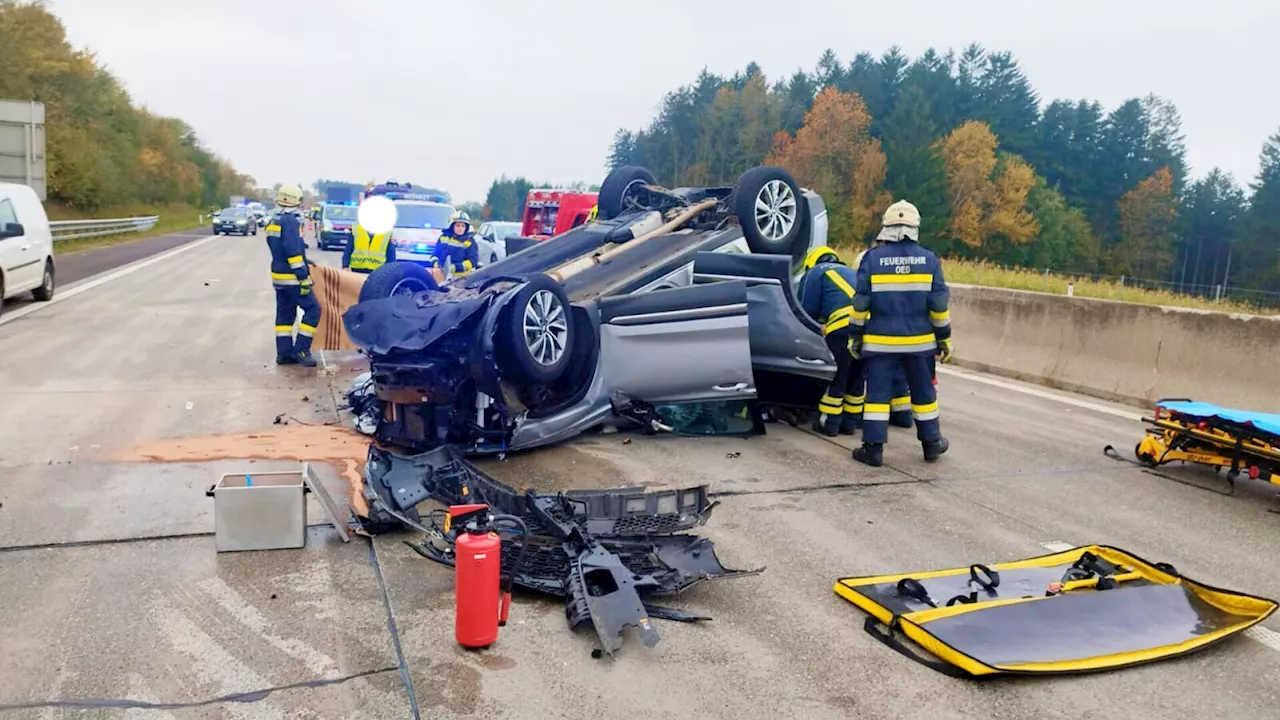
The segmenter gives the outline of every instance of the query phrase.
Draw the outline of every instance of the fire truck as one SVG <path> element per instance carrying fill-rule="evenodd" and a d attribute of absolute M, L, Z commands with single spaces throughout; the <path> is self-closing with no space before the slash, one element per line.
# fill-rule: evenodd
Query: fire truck
<path fill-rule="evenodd" d="M 525 237 L 543 239 L 560 234 L 585 223 L 597 201 L 598 194 L 594 192 L 580 192 L 564 189 L 533 189 L 528 192 L 522 220 L 521 236 Z"/>

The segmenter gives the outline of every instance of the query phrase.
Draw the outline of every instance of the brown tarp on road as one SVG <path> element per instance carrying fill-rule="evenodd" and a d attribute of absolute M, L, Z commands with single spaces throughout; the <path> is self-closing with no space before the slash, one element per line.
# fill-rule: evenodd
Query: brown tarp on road
<path fill-rule="evenodd" d="M 359 293 L 368 275 L 317 264 L 310 269 L 314 284 L 314 291 L 321 307 L 321 319 L 313 341 L 313 347 L 318 350 L 332 351 L 357 349 L 345 332 L 342 316 L 347 310 L 358 302 Z"/>

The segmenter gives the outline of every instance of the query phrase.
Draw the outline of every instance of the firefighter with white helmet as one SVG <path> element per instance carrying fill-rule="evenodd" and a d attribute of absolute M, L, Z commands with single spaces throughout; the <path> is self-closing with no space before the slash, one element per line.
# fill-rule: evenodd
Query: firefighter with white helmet
<path fill-rule="evenodd" d="M 941 436 L 936 391 L 932 383 L 932 359 L 936 353 L 943 362 L 950 362 L 952 350 L 948 291 L 938 257 L 918 243 L 920 218 L 917 208 L 905 200 L 896 202 L 887 209 L 877 241 L 882 242 L 865 253 L 858 269 L 853 303 L 851 351 L 865 363 L 867 383 L 863 417 L 863 445 L 853 451 L 853 459 L 874 467 L 883 464 L 883 446 L 887 440 L 895 368 L 902 367 L 910 389 L 910 407 L 926 462 L 935 462 L 949 447 L 948 441 Z"/>
<path fill-rule="evenodd" d="M 453 276 L 463 276 L 473 271 L 479 265 L 479 250 L 469 216 L 466 212 L 457 211 L 451 216 L 449 227 L 442 232 L 435 246 L 432 259 L 432 266 L 440 268 Z"/>
<path fill-rule="evenodd" d="M 271 273 L 276 299 L 275 333 L 277 354 L 276 361 L 279 365 L 298 364 L 310 367 L 317 366 L 311 352 L 312 341 L 322 311 L 312 292 L 312 284 L 301 231 L 300 207 L 303 200 L 303 191 L 298 185 L 284 185 L 277 190 L 275 200 L 278 212 L 266 228 L 266 238 L 271 254 Z M 292 335 L 299 308 L 302 312 L 296 339 Z"/>
<path fill-rule="evenodd" d="M 854 270 L 843 263 L 837 252 L 823 245 L 810 251 L 803 264 L 805 274 L 800 285 L 800 302 L 805 311 L 822 325 L 824 338 L 836 362 L 837 372 L 820 401 L 814 429 L 827 435 L 852 434 L 856 431 L 862 411 L 862 366 L 849 351 L 850 325 L 856 278 Z"/>

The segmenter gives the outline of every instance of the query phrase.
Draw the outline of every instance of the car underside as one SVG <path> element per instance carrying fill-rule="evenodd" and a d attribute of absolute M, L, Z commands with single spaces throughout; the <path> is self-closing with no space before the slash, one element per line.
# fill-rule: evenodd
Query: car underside
<path fill-rule="evenodd" d="M 735 187 L 663 189 L 641 168 L 621 168 L 602 185 L 600 218 L 440 287 L 427 275 L 393 262 L 373 275 L 365 288 L 373 290 L 344 316 L 349 336 L 370 356 L 374 388 L 384 407 L 377 435 L 382 443 L 419 452 L 450 444 L 469 453 L 499 453 L 557 442 L 604 423 L 649 422 L 653 405 L 742 400 L 813 407 L 836 368 L 818 327 L 800 308 L 793 291 L 794 272 L 809 248 L 826 242 L 825 210 L 818 195 L 800 190 L 782 170 L 764 167 L 747 172 Z"/>

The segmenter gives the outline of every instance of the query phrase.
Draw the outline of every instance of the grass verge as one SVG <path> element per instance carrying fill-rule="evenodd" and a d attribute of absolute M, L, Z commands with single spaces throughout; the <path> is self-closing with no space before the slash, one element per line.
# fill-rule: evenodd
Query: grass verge
<path fill-rule="evenodd" d="M 1085 276 L 1073 276 L 997 266 L 979 262 L 951 259 L 942 261 L 947 282 L 1065 295 L 1070 284 L 1074 296 L 1113 300 L 1142 304 L 1181 307 L 1223 312 L 1274 314 L 1272 310 L 1226 300 L 1218 301 L 1165 291 L 1123 285 L 1118 281 L 1095 279 Z"/>
<path fill-rule="evenodd" d="M 1277 314 L 1274 309 L 1226 300 L 1218 302 L 1194 296 L 1124 285 L 1118 281 L 1096 280 L 1089 277 L 1049 273 L 1027 269 L 1011 268 L 980 262 L 955 259 L 943 259 L 945 279 L 950 283 L 974 285 L 1060 295 L 1066 295 L 1071 284 L 1073 296 L 1112 300 L 1141 304 L 1191 308 L 1220 312 L 1271 315 Z M 856 259 L 858 252 L 842 248 L 839 253 L 844 261 L 850 264 Z"/>
<path fill-rule="evenodd" d="M 55 243 L 55 253 L 68 254 L 93 248 L 108 246 L 161 235 L 206 227 L 207 223 L 200 223 L 200 214 L 209 212 L 192 206 L 180 205 L 153 206 L 147 205 L 137 205 L 86 212 L 49 204 L 46 209 L 51 221 L 78 220 L 136 217 L 156 215 L 160 217 L 156 225 L 149 231 L 76 239 L 63 241 Z"/>

